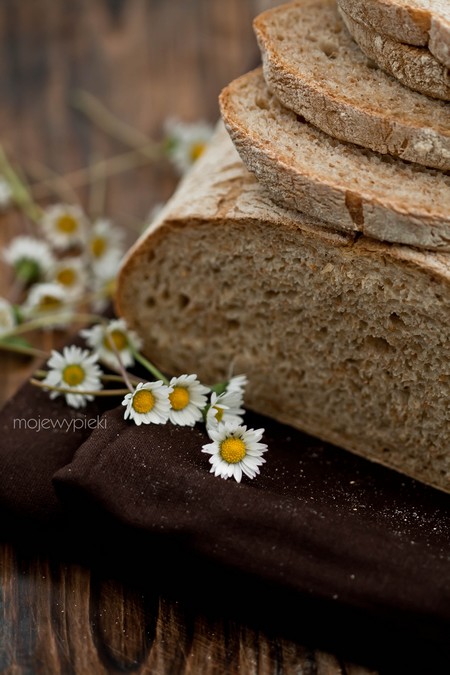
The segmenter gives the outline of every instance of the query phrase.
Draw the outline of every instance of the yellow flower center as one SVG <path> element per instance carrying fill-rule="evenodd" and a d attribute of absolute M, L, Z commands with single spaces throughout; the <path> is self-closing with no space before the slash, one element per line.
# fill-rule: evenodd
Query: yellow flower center
<path fill-rule="evenodd" d="M 57 229 L 61 232 L 65 234 L 71 234 L 78 229 L 78 222 L 74 217 L 69 214 L 64 214 L 57 219 L 56 225 Z"/>
<path fill-rule="evenodd" d="M 246 455 L 246 448 L 245 444 L 243 440 L 239 438 L 226 438 L 220 445 L 220 452 L 222 459 L 226 462 L 230 464 L 235 464 L 241 461 Z"/>
<path fill-rule="evenodd" d="M 189 404 L 190 398 L 189 391 L 184 387 L 174 387 L 173 392 L 169 396 L 172 408 L 177 411 L 182 410 Z"/>
<path fill-rule="evenodd" d="M 73 269 L 69 268 L 63 268 L 57 273 L 56 279 L 59 283 L 65 286 L 71 286 L 75 283 L 76 279 L 76 275 Z"/>
<path fill-rule="evenodd" d="M 80 384 L 84 381 L 85 377 L 85 373 L 83 369 L 80 365 L 76 364 L 72 364 L 65 367 L 63 371 L 63 379 L 65 383 L 72 387 L 76 386 Z"/>
<path fill-rule="evenodd" d="M 128 345 L 128 340 L 126 335 L 122 331 L 118 330 L 113 330 L 104 337 L 103 341 L 103 345 L 107 350 L 113 351 L 110 343 L 110 339 L 112 341 L 115 347 L 119 352 L 125 349 Z"/>
<path fill-rule="evenodd" d="M 44 295 L 39 301 L 38 310 L 42 312 L 50 312 L 58 310 L 63 304 L 61 300 L 53 296 L 48 295 Z"/>
<path fill-rule="evenodd" d="M 204 142 L 197 142 L 192 145 L 190 151 L 190 157 L 192 162 L 195 162 L 203 153 L 205 149 L 206 145 Z"/>
<path fill-rule="evenodd" d="M 101 237 L 95 237 L 91 240 L 90 245 L 91 251 L 93 256 L 97 258 L 101 257 L 105 251 L 107 246 L 105 238 Z"/>
<path fill-rule="evenodd" d="M 222 421 L 224 414 L 224 409 L 220 407 L 216 406 L 214 406 L 214 408 L 217 412 L 216 411 L 215 417 L 218 423 L 219 423 Z"/>
<path fill-rule="evenodd" d="M 134 409 L 138 414 L 142 414 L 149 413 L 153 408 L 155 404 L 155 398 L 151 391 L 145 389 L 141 389 L 134 394 L 133 398 L 132 405 Z"/>

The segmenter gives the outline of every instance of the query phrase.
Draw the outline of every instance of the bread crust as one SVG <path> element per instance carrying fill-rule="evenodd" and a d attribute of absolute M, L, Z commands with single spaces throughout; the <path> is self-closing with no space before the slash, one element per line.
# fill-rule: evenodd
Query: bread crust
<path fill-rule="evenodd" d="M 396 41 L 417 46 L 429 47 L 430 52 L 444 65 L 450 69 L 450 21 L 437 10 L 433 12 L 431 9 L 422 8 L 413 0 L 361 0 L 338 0 L 339 4 L 344 11 L 355 20 L 371 27 L 378 32 L 391 38 Z"/>
<path fill-rule="evenodd" d="M 348 30 L 363 52 L 389 74 L 395 77 L 406 86 L 425 95 L 445 101 L 450 101 L 450 77 L 448 67 L 437 60 L 427 48 L 408 45 L 398 42 L 387 36 L 379 33 L 369 26 L 354 19 L 340 7 L 339 11 Z"/>
<path fill-rule="evenodd" d="M 352 96 L 352 83 L 345 89 L 340 81 L 334 83 L 332 73 L 324 73 L 323 79 L 313 78 L 286 54 L 281 48 L 284 43 L 278 40 L 277 22 L 289 13 L 289 20 L 293 22 L 301 20 L 305 2 L 287 4 L 267 11 L 255 18 L 253 25 L 262 56 L 264 76 L 268 86 L 283 104 L 328 134 L 340 140 L 353 143 L 372 150 L 442 170 L 450 170 L 450 109 L 441 102 L 422 97 L 423 102 L 417 93 L 406 91 L 404 87 L 386 74 L 386 106 L 374 105 L 369 97 L 363 99 Z M 354 60 L 349 59 L 349 68 L 353 66 L 356 77 L 372 84 L 375 91 L 380 92 L 379 76 L 375 76 L 372 68 L 362 62 L 358 49 L 344 31 L 339 37 L 343 52 L 353 48 Z M 394 116 L 389 108 L 393 93 L 404 102 L 404 114 Z M 428 123 L 421 122 L 415 113 L 417 105 L 429 107 Z M 329 12 L 340 22 L 339 15 L 334 5 L 330 5 Z"/>
<path fill-rule="evenodd" d="M 290 209 L 296 209 L 343 232 L 359 232 L 379 240 L 410 245 L 431 250 L 450 251 L 450 218 L 443 204 L 427 204 L 413 206 L 412 199 L 408 202 L 405 196 L 392 191 L 390 195 L 380 195 L 368 182 L 363 189 L 356 186 L 353 176 L 331 176 L 323 166 L 312 166 L 300 156 L 295 162 L 285 155 L 278 140 L 269 133 L 275 115 L 280 128 L 279 132 L 288 140 L 292 130 L 292 113 L 279 109 L 265 111 L 264 106 L 268 106 L 267 91 L 260 69 L 236 79 L 220 94 L 220 105 L 223 119 L 233 141 L 246 165 L 266 188 L 275 201 Z M 268 132 L 264 138 L 246 117 L 247 109 L 240 106 L 243 96 L 249 90 L 256 99 L 261 98 L 262 113 Z M 344 158 L 348 156 L 361 163 L 361 174 L 366 155 L 358 149 L 347 145 L 339 148 L 339 141 L 334 141 Z M 328 140 L 311 127 L 307 131 L 313 133 L 314 142 L 308 144 L 309 151 Z M 431 182 L 436 177 L 425 169 L 421 169 Z M 401 169 L 400 160 L 391 160 L 400 162 L 397 171 Z"/>
<path fill-rule="evenodd" d="M 392 334 L 396 352 L 387 356 L 393 364 L 409 347 L 406 335 L 415 336 L 414 325 L 408 329 L 401 322 L 401 311 L 419 302 L 426 317 L 429 300 L 438 305 L 429 308 L 445 328 L 445 317 L 439 310 L 450 296 L 450 256 L 420 251 L 403 246 L 393 246 L 355 236 L 336 233 L 309 217 L 272 205 L 258 183 L 245 170 L 223 129 L 219 130 L 210 148 L 167 205 L 165 211 L 129 252 L 120 270 L 116 298 L 116 312 L 143 336 L 145 353 L 166 373 L 196 372 L 203 381 L 218 381 L 225 376 L 231 360 L 236 359 L 235 367 L 247 373 L 250 379 L 246 404 L 250 408 L 443 490 L 450 491 L 450 465 L 448 446 L 443 438 L 441 447 L 436 447 L 427 436 L 437 432 L 427 426 L 426 407 L 417 411 L 415 430 L 424 428 L 421 446 L 408 445 L 408 430 L 403 427 L 402 415 L 416 404 L 413 399 L 396 404 L 389 412 L 388 440 L 372 436 L 369 428 L 362 435 L 352 432 L 352 425 L 338 430 L 321 417 L 320 405 L 316 414 L 309 414 L 300 403 L 312 396 L 321 397 L 324 406 L 335 386 L 353 376 L 343 374 L 330 356 L 331 371 L 323 389 L 302 380 L 298 363 L 292 361 L 290 372 L 285 376 L 277 369 L 282 365 L 271 344 L 261 343 L 257 330 L 268 321 L 264 314 L 248 317 L 253 330 L 242 329 L 238 353 L 227 346 L 235 327 L 231 325 L 238 310 L 245 315 L 246 307 L 241 303 L 237 309 L 228 296 L 256 299 L 252 306 L 258 308 L 266 296 L 274 299 L 282 288 L 259 263 L 258 251 L 267 250 L 268 261 L 272 253 L 264 234 L 270 230 L 280 252 L 294 240 L 299 262 L 292 258 L 285 280 L 290 298 L 297 303 L 299 312 L 321 303 L 314 293 L 304 297 L 295 290 L 296 275 L 310 273 L 312 286 L 333 273 L 344 279 L 350 274 L 349 287 L 358 293 L 371 281 L 371 268 L 385 269 L 386 288 L 403 274 L 429 292 L 428 300 L 416 293 L 412 284 L 401 285 L 403 297 L 386 295 L 383 287 L 373 286 L 372 299 L 388 317 L 394 307 Z M 240 279 L 222 272 L 232 258 L 240 255 L 254 260 L 255 278 L 251 288 L 240 289 Z M 340 338 L 341 328 L 360 317 L 352 317 L 343 297 L 342 318 L 329 329 L 336 332 L 331 342 L 349 353 L 351 360 L 363 358 Z M 383 351 L 373 337 L 375 353 L 380 359 L 375 368 L 374 381 L 366 383 L 373 396 L 388 399 L 391 391 L 381 391 L 375 377 L 383 372 Z M 306 397 L 287 412 L 289 398 L 283 404 L 284 378 L 294 379 L 294 389 Z M 289 325 L 276 326 L 284 308 L 273 303 L 274 340 L 283 344 L 288 341 Z M 192 258 L 195 241 L 205 252 L 201 278 Z M 188 273 L 171 286 L 161 270 L 166 269 L 171 283 L 180 271 L 176 264 L 186 258 Z M 354 412 L 338 411 L 351 417 L 361 413 L 359 392 L 348 400 Z M 437 328 L 431 323 L 429 336 L 422 340 L 423 348 L 430 358 L 435 356 L 432 345 L 427 346 Z M 368 425 L 377 430 L 378 419 L 370 415 L 370 397 L 364 412 Z M 304 346 L 305 351 L 314 355 L 320 368 L 320 340 L 316 345 Z M 178 288 L 189 294 L 189 305 L 178 306 Z M 396 377 L 390 380 L 393 391 L 403 395 L 403 386 Z M 412 389 L 412 398 L 421 396 L 421 385 L 420 381 Z M 221 329 L 230 322 L 228 337 Z M 287 357 L 285 349 L 277 355 L 279 359 Z M 449 431 L 443 418 L 441 430 Z M 364 263 L 364 275 L 356 271 Z M 149 306 L 147 296 L 157 299 Z M 249 349 L 256 342 L 256 351 Z M 212 253 L 218 249 L 219 258 Z"/>

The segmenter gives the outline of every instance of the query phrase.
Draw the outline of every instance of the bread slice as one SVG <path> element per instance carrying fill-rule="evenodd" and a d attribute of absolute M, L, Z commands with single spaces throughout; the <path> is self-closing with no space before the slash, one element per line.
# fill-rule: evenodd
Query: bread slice
<path fill-rule="evenodd" d="M 355 20 L 368 25 L 378 32 L 388 36 L 399 42 L 420 46 L 427 46 L 432 54 L 445 65 L 450 68 L 450 3 L 446 0 L 338 0 L 341 7 Z"/>
<path fill-rule="evenodd" d="M 143 337 L 145 353 L 167 374 L 197 373 L 205 384 L 225 379 L 232 364 L 236 373 L 246 373 L 250 379 L 246 406 L 448 492 L 450 488 L 450 342 L 448 334 L 448 310 L 450 303 L 450 256 L 384 244 L 367 238 L 335 233 L 311 218 L 273 205 L 253 176 L 247 172 L 223 129 L 169 202 L 159 218 L 130 251 L 119 273 L 115 310 Z"/>
<path fill-rule="evenodd" d="M 395 77 L 404 85 L 423 94 L 446 101 L 450 101 L 450 76 L 448 68 L 435 58 L 427 48 L 411 46 L 396 41 L 389 37 L 377 32 L 371 27 L 356 21 L 340 7 L 341 15 L 348 30 L 363 52 L 372 59 L 384 70 Z"/>
<path fill-rule="evenodd" d="M 312 126 L 281 105 L 276 97 L 268 91 L 261 70 L 256 70 L 236 80 L 223 90 L 220 97 L 221 110 L 227 128 L 243 160 L 267 189 L 274 200 L 288 207 L 297 209 L 342 231 L 360 232 L 380 240 L 408 244 L 427 249 L 450 251 L 450 175 L 415 165 L 338 141 Z"/>
<path fill-rule="evenodd" d="M 255 33 L 262 53 L 264 76 L 270 89 L 284 105 L 302 116 L 308 121 L 338 139 L 357 144 L 384 154 L 389 154 L 427 166 L 446 170 L 450 169 L 450 105 L 424 96 L 405 88 L 395 79 L 386 74 L 364 55 L 344 28 L 334 0 L 301 0 L 266 11 L 254 20 Z"/>

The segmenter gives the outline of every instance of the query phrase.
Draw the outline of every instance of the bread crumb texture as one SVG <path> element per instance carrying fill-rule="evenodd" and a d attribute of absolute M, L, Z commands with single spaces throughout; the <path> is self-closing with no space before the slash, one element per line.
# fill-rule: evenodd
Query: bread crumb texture
<path fill-rule="evenodd" d="M 441 101 L 431 99 L 408 89 L 384 72 L 359 49 L 344 26 L 335 3 L 327 0 L 302 0 L 266 11 L 255 19 L 254 28 L 262 54 L 265 79 L 269 87 L 284 105 L 304 117 L 313 124 L 334 137 L 366 147 L 381 153 L 394 155 L 407 160 L 443 170 L 450 169 L 450 106 Z"/>
<path fill-rule="evenodd" d="M 221 111 L 229 133 L 243 160 L 276 201 L 310 215 L 343 231 L 358 231 L 380 240 L 407 244 L 433 250 L 450 250 L 450 176 L 446 173 L 409 163 L 337 140 L 324 133 L 282 105 L 266 86 L 261 70 L 256 70 L 234 81 L 221 94 Z M 355 208 L 358 198 L 361 204 Z"/>

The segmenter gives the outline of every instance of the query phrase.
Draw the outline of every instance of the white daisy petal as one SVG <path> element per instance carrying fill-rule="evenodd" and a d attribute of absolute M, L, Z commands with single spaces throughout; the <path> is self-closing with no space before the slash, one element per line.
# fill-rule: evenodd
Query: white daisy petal
<path fill-rule="evenodd" d="M 169 417 L 170 405 L 169 396 L 173 388 L 164 385 L 162 381 L 155 382 L 139 383 L 132 394 L 127 394 L 122 403 L 127 406 L 124 415 L 124 419 L 132 418 L 138 426 L 142 423 L 147 424 L 151 423 L 156 424 L 162 424 L 166 423 Z"/>
<path fill-rule="evenodd" d="M 65 290 L 60 284 L 54 283 L 43 283 L 36 284 L 31 287 L 25 302 L 22 307 L 23 312 L 26 317 L 30 319 L 44 316 L 49 317 L 48 327 L 63 327 L 70 323 L 73 313 L 73 308 L 67 302 L 67 295 Z M 55 316 L 54 322 L 50 320 L 52 316 Z"/>
<path fill-rule="evenodd" d="M 78 245 L 84 241 L 87 227 L 87 222 L 86 217 L 80 207 L 76 205 L 58 204 L 48 207 L 44 212 L 41 221 L 42 228 L 46 236 L 55 248 L 62 249 L 67 249 L 74 245 Z"/>
<path fill-rule="evenodd" d="M 237 426 L 226 421 L 226 423 L 219 423 L 208 432 L 214 442 L 203 445 L 202 452 L 211 455 L 208 461 L 212 464 L 211 472 L 225 479 L 234 477 L 237 482 L 241 482 L 243 472 L 249 478 L 254 478 L 259 472 L 259 466 L 266 461 L 261 455 L 268 447 L 264 444 L 255 443 L 254 438 L 261 438 L 264 429 L 253 430 L 243 426 Z"/>
<path fill-rule="evenodd" d="M 13 267 L 18 277 L 23 281 L 27 283 L 33 283 L 43 280 L 48 272 L 54 266 L 54 258 L 51 252 L 49 245 L 43 240 L 28 236 L 18 236 L 12 240 L 10 244 L 3 252 L 3 260 Z"/>
<path fill-rule="evenodd" d="M 122 319 L 114 319 L 107 325 L 98 324 L 89 329 L 85 329 L 80 332 L 81 336 L 85 338 L 87 344 L 98 356 L 100 361 L 109 367 L 114 370 L 118 370 L 118 362 L 117 357 L 111 345 L 110 341 L 111 339 L 120 357 L 123 365 L 127 368 L 134 365 L 134 351 L 139 351 L 142 345 L 142 341 L 135 332 L 127 328 L 126 322 Z"/>
<path fill-rule="evenodd" d="M 165 130 L 170 144 L 168 151 L 170 158 L 180 175 L 183 175 L 203 153 L 211 137 L 213 130 L 212 126 L 203 122 L 192 124 L 184 123 L 174 119 L 168 119 L 165 125 Z"/>
<path fill-rule="evenodd" d="M 191 375 L 184 374 L 178 377 L 173 377 L 170 382 L 172 391 L 169 397 L 171 405 L 169 416 L 170 421 L 174 424 L 182 426 L 194 426 L 196 422 L 201 420 L 203 416 L 203 409 L 206 407 L 209 388 L 202 385 L 195 374 Z"/>
<path fill-rule="evenodd" d="M 76 346 L 64 347 L 62 355 L 54 350 L 47 364 L 50 369 L 42 383 L 71 390 L 70 393 L 66 393 L 51 391 L 49 395 L 52 399 L 64 394 L 67 404 L 75 408 L 84 407 L 87 401 L 93 400 L 93 395 L 82 393 L 86 391 L 97 391 L 103 387 L 100 379 L 101 371 L 97 363 L 93 361 L 89 352 Z"/>

